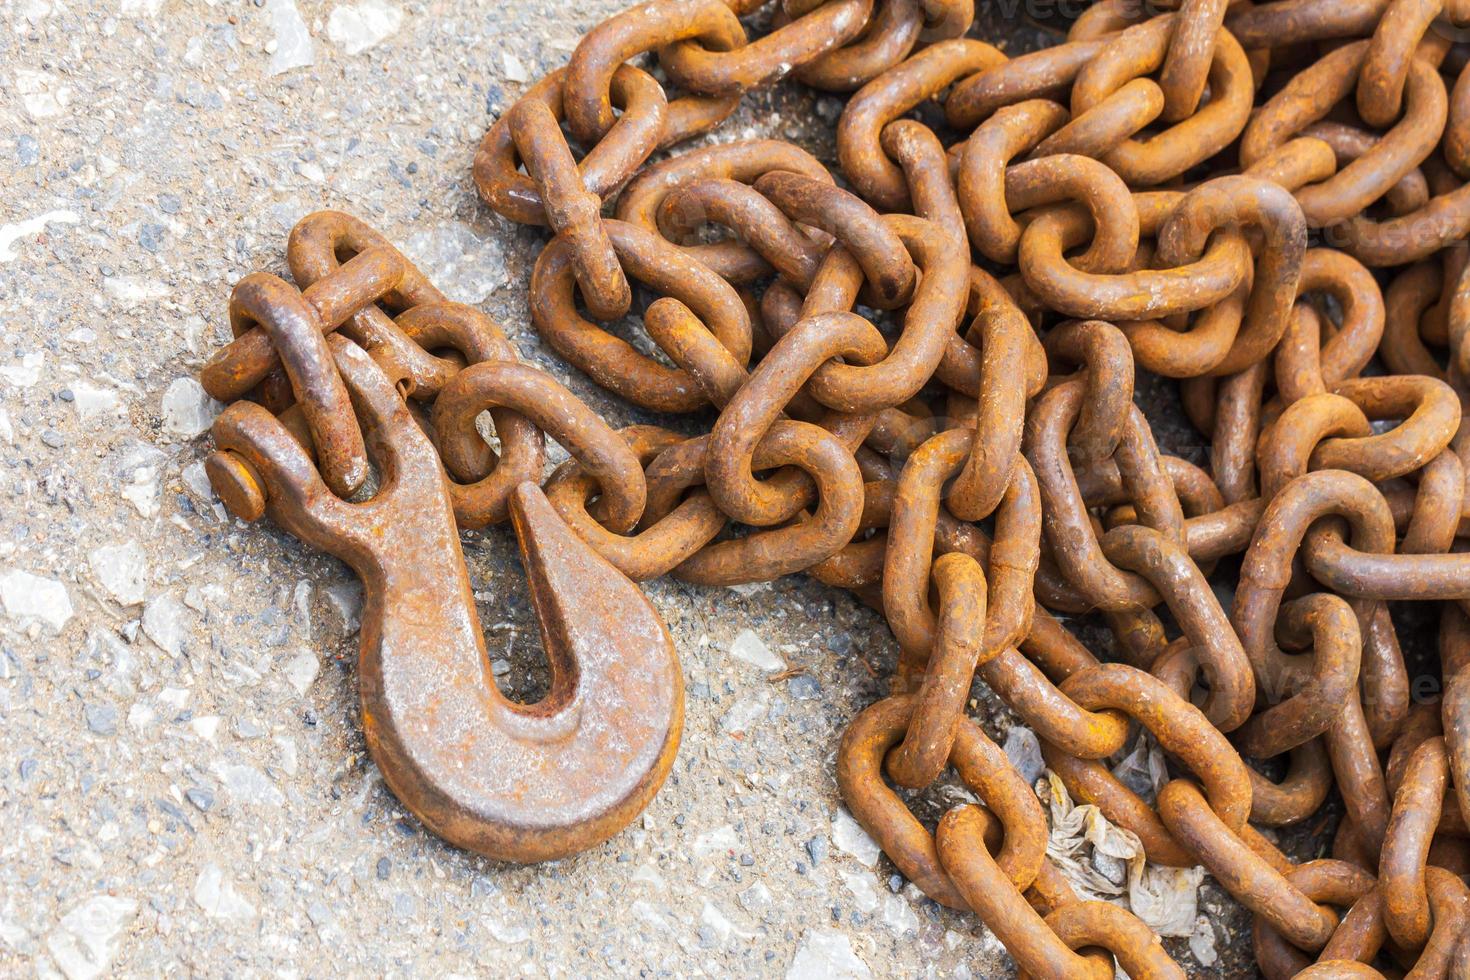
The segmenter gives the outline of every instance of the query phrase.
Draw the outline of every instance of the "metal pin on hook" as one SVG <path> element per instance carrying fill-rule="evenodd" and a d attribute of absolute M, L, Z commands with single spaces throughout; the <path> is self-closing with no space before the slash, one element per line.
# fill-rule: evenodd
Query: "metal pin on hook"
<path fill-rule="evenodd" d="M 305 451 L 277 419 L 259 405 L 242 401 L 227 408 L 213 427 L 218 448 L 207 468 L 222 498 L 246 520 L 263 512 L 300 538 L 346 561 L 365 582 L 359 677 L 364 727 L 370 751 L 395 795 L 433 831 L 451 843 L 498 859 L 527 862 L 558 858 L 587 848 L 615 834 L 647 805 L 670 771 L 683 728 L 683 681 L 675 649 L 661 619 L 639 589 L 566 527 L 535 483 L 522 483 L 512 493 L 510 508 L 552 678 L 550 692 L 536 705 L 507 700 L 495 687 L 439 459 L 387 378 L 363 351 L 341 337 L 328 340 L 383 479 L 372 500 L 351 504 L 329 491 Z"/>

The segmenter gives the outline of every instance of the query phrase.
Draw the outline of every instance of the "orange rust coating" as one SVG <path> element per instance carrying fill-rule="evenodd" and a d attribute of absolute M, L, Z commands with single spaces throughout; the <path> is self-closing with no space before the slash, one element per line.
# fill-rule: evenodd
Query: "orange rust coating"
<path fill-rule="evenodd" d="M 941 902 L 975 908 L 1030 974 L 1178 976 L 1145 926 L 1114 907 L 1080 901 L 1047 861 L 1040 801 L 966 712 L 976 677 L 1042 739 L 1044 759 L 1076 796 L 1137 833 L 1154 861 L 1204 865 L 1257 915 L 1256 952 L 1265 975 L 1350 975 L 1384 946 L 1418 977 L 1466 971 L 1467 768 L 1470 385 L 1470 70 L 1443 28 L 1470 22 L 1466 0 L 1185 1 L 1161 16 L 1119 0 L 1093 3 L 1056 47 L 1014 58 L 964 35 L 974 13 L 968 0 L 788 0 L 755 18 L 758 0 L 653 0 L 594 27 L 564 68 L 531 85 L 485 134 L 472 172 L 481 195 L 500 214 L 554 233 L 532 276 L 532 321 L 544 340 L 595 383 L 650 412 L 687 414 L 678 432 L 646 424 L 615 432 L 567 389 L 525 366 L 493 320 L 440 294 L 382 235 L 349 215 L 319 211 L 293 229 L 286 256 L 296 288 L 257 273 L 237 287 L 232 343 L 205 367 L 205 387 L 227 402 L 205 470 L 228 507 L 246 520 L 270 517 L 351 562 L 369 586 L 362 679 L 367 739 L 393 791 L 449 840 L 520 860 L 564 854 L 612 834 L 658 789 L 678 740 L 680 679 L 665 633 L 625 576 L 730 585 L 806 571 L 885 612 L 900 648 L 891 697 L 858 717 L 838 754 L 843 799 L 903 870 Z M 519 532 L 553 671 L 552 695 L 535 707 L 503 703 L 485 671 L 454 529 L 509 519 Z M 851 97 L 836 128 L 837 175 L 808 153 L 776 139 L 676 148 L 734 112 L 743 92 L 785 76 Z M 1126 789 L 1100 761 L 1122 749 L 1132 715 L 1207 788 L 1175 778 L 1152 805 Z M 1440 602 L 1439 700 L 1416 705 L 1389 603 Z M 1335 786 L 1345 803 L 1331 861 L 1297 865 L 1252 828 L 1306 822 Z M 984 802 L 947 813 L 932 836 L 888 786 L 923 790 L 949 763 Z M 1172 377 L 1199 436 L 1155 444 L 1155 379 Z M 1055 615 L 1093 616 L 1113 634 L 1102 664 Z M 572 454 L 538 494 L 548 433 Z M 1279 783 L 1251 771 L 1240 754 L 1287 759 Z M 656 55 L 659 78 L 628 61 Z"/>
<path fill-rule="evenodd" d="M 348 562 L 363 580 L 366 592 L 359 674 L 367 744 L 395 795 L 435 832 L 455 844 L 504 860 L 539 861 L 574 853 L 614 834 L 640 812 L 662 783 L 672 764 L 682 729 L 682 677 L 671 639 L 642 593 L 569 531 L 533 483 L 520 484 L 510 502 L 553 680 L 545 700 L 521 706 L 498 694 L 489 666 L 449 499 L 435 451 L 388 380 L 366 355 L 345 339 L 332 338 L 333 361 L 353 394 L 383 481 L 374 499 L 351 504 L 330 493 L 301 447 L 265 409 L 247 402 L 236 403 L 217 419 L 213 432 L 220 452 L 236 454 L 257 474 L 266 493 L 268 515 L 300 538 Z"/>

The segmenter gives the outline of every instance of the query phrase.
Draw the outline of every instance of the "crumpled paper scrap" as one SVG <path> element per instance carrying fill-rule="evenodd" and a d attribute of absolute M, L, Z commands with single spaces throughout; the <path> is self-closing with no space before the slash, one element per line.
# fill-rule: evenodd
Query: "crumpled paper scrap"
<path fill-rule="evenodd" d="M 1048 769 L 1037 783 L 1037 791 L 1050 810 L 1051 825 L 1046 854 L 1082 899 L 1111 901 L 1124 906 L 1158 934 L 1167 937 L 1190 937 L 1196 930 L 1198 888 L 1204 876 L 1204 868 L 1171 868 L 1148 863 L 1140 841 L 1134 833 L 1111 823 L 1094 804 L 1075 805 L 1060 778 Z"/>

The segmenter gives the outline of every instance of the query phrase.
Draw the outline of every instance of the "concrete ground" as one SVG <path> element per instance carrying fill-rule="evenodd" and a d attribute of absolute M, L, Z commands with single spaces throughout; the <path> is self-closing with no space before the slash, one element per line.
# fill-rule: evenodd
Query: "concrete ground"
<path fill-rule="evenodd" d="M 532 79 L 564 62 L 580 34 L 624 2 L 460 1 L 7 0 L 0 8 L 0 677 L 0 975 L 465 976 L 545 975 L 994 976 L 1015 968 L 975 916 L 944 911 L 905 884 L 842 810 L 832 774 L 837 740 L 850 717 L 881 694 L 896 649 L 881 619 L 849 597 L 802 577 L 742 590 L 695 588 L 664 580 L 647 587 L 677 641 L 688 683 L 686 734 L 673 776 L 642 818 L 608 843 L 567 861 L 530 868 L 500 865 L 444 846 L 399 807 L 363 750 L 354 680 L 359 593 L 348 571 L 265 522 L 251 527 L 228 519 L 201 476 L 212 406 L 192 380 L 207 355 L 230 336 L 224 311 L 231 284 L 256 268 L 282 272 L 286 233 L 300 216 L 326 206 L 355 212 L 401 244 L 452 298 L 480 305 L 502 323 L 525 359 L 551 371 L 618 424 L 643 418 L 572 373 L 540 343 L 528 321 L 525 290 L 542 233 L 503 222 L 477 200 L 468 173 L 475 143 Z M 506 528 L 464 538 L 497 675 L 511 694 L 534 695 L 542 678 L 536 635 Z M 749 99 L 720 138 L 775 136 L 800 140 L 827 160 L 839 102 L 787 87 Z M 1216 924 L 1219 960 L 1203 966 L 1182 940 L 1169 946 L 1201 975 L 1234 971 L 1245 951 L 1241 915 L 1206 887 L 1200 911 Z M 1003 741 L 1009 718 L 977 687 L 982 721 Z"/>

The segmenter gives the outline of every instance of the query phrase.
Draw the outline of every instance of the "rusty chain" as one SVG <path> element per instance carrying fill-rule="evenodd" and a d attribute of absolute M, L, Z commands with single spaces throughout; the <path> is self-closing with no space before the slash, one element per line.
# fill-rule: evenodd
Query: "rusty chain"
<path fill-rule="evenodd" d="M 699 437 L 645 424 L 616 431 L 548 374 L 523 364 L 495 321 L 445 297 L 383 236 L 349 215 L 319 211 L 296 225 L 285 253 L 294 284 L 264 272 L 241 279 L 228 302 L 233 339 L 203 369 L 205 388 L 224 402 L 206 469 L 221 499 L 242 520 L 265 516 L 352 565 L 369 590 L 360 674 L 367 741 L 391 788 L 436 834 L 495 857 L 531 862 L 580 850 L 618 832 L 662 785 L 682 734 L 682 677 L 669 635 L 633 582 L 667 574 L 698 584 L 737 584 L 806 571 L 881 610 L 901 648 L 889 695 L 854 718 L 837 753 L 842 798 L 902 873 L 939 903 L 976 912 L 1029 976 L 1182 976 L 1149 927 L 1121 907 L 1081 900 L 1046 854 L 1047 819 L 1035 792 L 965 708 L 977 676 L 1040 738 L 1044 760 L 1073 796 L 1135 834 L 1154 863 L 1204 867 L 1255 916 L 1254 950 L 1265 976 L 1470 976 L 1470 438 L 1470 54 L 1456 32 L 1470 21 L 1466 0 L 1188 0 L 1159 15 L 1115 0 L 1090 5 L 1058 45 L 1014 58 L 969 36 L 971 0 L 783 0 L 756 39 L 743 20 L 761 0 L 652 0 L 604 21 L 493 125 L 474 156 L 474 185 L 497 214 L 551 232 L 530 280 L 530 319 L 549 346 L 598 385 L 649 411 L 714 419 Z M 487 666 L 456 529 L 514 522 L 554 677 L 543 702 L 520 706 L 499 695 Z M 653 159 L 728 118 L 745 92 L 787 76 L 850 97 L 835 130 L 838 176 L 805 150 L 772 139 L 709 144 Z M 1407 601 L 1439 604 L 1439 695 L 1415 701 L 1390 609 Z M 1165 453 L 1134 397 L 1145 373 L 1178 380 L 1182 412 L 1207 445 L 1196 462 Z M 1331 857 L 1294 864 L 1258 830 L 1311 819 L 1334 787 L 1344 803 Z M 1144 799 L 1107 769 L 1136 722 L 1175 763 L 1156 799 Z M 893 787 L 924 790 L 950 767 L 975 798 L 926 829 Z M 1062 622 L 1094 615 L 1113 632 L 1105 663 Z M 632 345 L 604 325 L 635 312 L 652 346 Z M 547 478 L 547 435 L 571 456 Z M 1273 782 L 1245 760 L 1277 760 Z"/>

